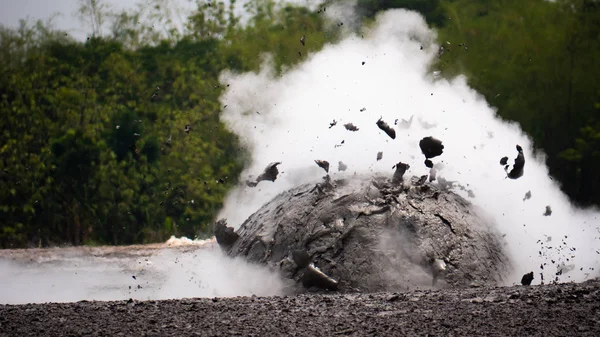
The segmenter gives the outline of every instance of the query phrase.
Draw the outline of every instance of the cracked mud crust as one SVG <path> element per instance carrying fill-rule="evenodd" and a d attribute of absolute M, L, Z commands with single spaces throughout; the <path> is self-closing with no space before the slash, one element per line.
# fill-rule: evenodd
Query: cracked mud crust
<path fill-rule="evenodd" d="M 554 336 L 600 336 L 600 280 L 596 279 L 585 283 L 535 286 L 492 287 L 415 291 L 400 293 L 345 294 L 317 294 L 276 297 L 248 297 L 154 301 L 84 302 L 57 304 L 0 305 L 0 336 L 384 336 L 427 335 Z"/>
<path fill-rule="evenodd" d="M 215 224 L 215 234 L 223 249 L 231 256 L 240 256 L 251 262 L 266 265 L 306 288 L 336 289 L 342 292 L 365 291 L 404 291 L 427 287 L 467 287 L 475 284 L 502 285 L 511 270 L 511 264 L 504 251 L 504 241 L 491 221 L 465 199 L 450 191 L 425 182 L 418 178 L 400 178 L 400 183 L 382 176 L 351 176 L 333 181 L 327 176 L 321 181 L 296 187 L 278 195 L 249 217 L 234 234 L 225 235 L 225 219 Z M 314 272 L 295 263 L 292 255 L 294 251 L 307 253 L 309 262 L 319 269 L 321 277 L 314 278 Z M 443 260 L 448 267 L 438 279 L 433 274 L 432 265 L 434 260 Z"/>

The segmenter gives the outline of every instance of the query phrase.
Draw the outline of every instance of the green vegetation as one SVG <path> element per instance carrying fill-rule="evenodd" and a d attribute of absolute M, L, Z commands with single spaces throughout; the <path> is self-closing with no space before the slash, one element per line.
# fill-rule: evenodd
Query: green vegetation
<path fill-rule="evenodd" d="M 221 87 L 217 77 L 224 68 L 241 72 L 259 69 L 262 52 L 272 52 L 277 69 L 299 62 L 308 52 L 321 48 L 325 41 L 326 30 L 321 16 L 299 7 L 277 6 L 271 1 L 259 0 L 251 2 L 246 8 L 254 14 L 247 26 L 238 25 L 230 7 L 213 3 L 210 7 L 201 0 L 197 12 L 189 18 L 184 34 L 175 33 L 174 29 L 158 31 L 138 23 L 141 15 L 170 22 L 157 1 L 152 13 L 107 13 L 99 0 L 82 1 L 82 14 L 92 22 L 91 37 L 84 43 L 76 42 L 40 23 L 30 26 L 25 23 L 17 30 L 2 28 L 0 32 L 0 88 L 2 117 L 0 127 L 0 247 L 19 247 L 70 244 L 125 244 L 164 241 L 172 234 L 192 237 L 203 234 L 221 206 L 226 192 L 234 184 L 244 164 L 244 154 L 235 138 L 219 120 Z M 110 36 L 101 36 L 101 22 L 115 22 Z M 298 41 L 304 33 L 310 41 L 304 48 Z"/>
<path fill-rule="evenodd" d="M 581 205 L 600 205 L 600 116 L 597 104 L 600 100 L 599 90 L 600 66 L 600 0 L 531 0 L 527 1 L 517 0 L 491 1 L 482 0 L 357 0 L 358 10 L 371 16 L 378 11 L 390 8 L 404 7 L 421 11 L 430 24 L 437 28 L 439 40 L 447 50 L 436 65 L 448 78 L 465 73 L 471 86 L 485 96 L 490 105 L 497 107 L 500 117 L 519 122 L 524 131 L 532 137 L 537 147 L 546 153 L 551 174 L 561 182 L 563 191 Z"/>
<path fill-rule="evenodd" d="M 163 241 L 171 235 L 198 236 L 205 232 L 245 164 L 246 155 L 234 136 L 221 124 L 219 98 L 224 89 L 217 79 L 223 69 L 241 72 L 258 70 L 264 52 L 272 53 L 277 72 L 303 60 L 309 53 L 338 38 L 338 26 L 325 24 L 322 12 L 291 5 L 277 5 L 274 0 L 253 0 L 244 6 L 250 17 L 248 24 L 240 24 L 240 18 L 233 15 L 234 4 L 199 1 L 197 11 L 183 21 L 185 29 L 177 29 L 177 19 L 165 0 L 151 0 L 153 5 L 140 6 L 137 12 L 111 13 L 100 0 L 81 0 L 80 14 L 90 28 L 90 38 L 82 44 L 40 22 L 30 25 L 24 22 L 19 29 L 0 29 L 0 248 L 72 244 L 124 244 Z M 600 94 L 597 80 L 600 76 L 600 1 L 594 0 L 521 1 L 447 0 L 358 0 L 356 10 L 367 20 L 386 8 L 403 7 L 420 11 L 437 30 L 441 41 L 451 43 L 437 65 L 447 77 L 467 74 L 470 85 L 485 96 L 503 118 L 517 121 L 547 155 L 551 172 L 563 185 L 564 191 L 581 204 L 600 204 Z M 305 33 L 308 42 L 303 48 L 298 39 Z M 103 34 L 104 22 L 110 24 L 110 32 Z"/>

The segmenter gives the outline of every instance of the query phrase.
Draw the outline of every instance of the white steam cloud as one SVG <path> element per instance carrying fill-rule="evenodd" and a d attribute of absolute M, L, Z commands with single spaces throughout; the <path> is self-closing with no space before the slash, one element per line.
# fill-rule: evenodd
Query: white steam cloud
<path fill-rule="evenodd" d="M 59 248 L 40 250 L 25 250 L 16 252 L 12 258 L 0 258 L 0 304 L 17 304 L 55 302 L 71 302 L 83 300 L 125 300 L 131 298 L 137 300 L 154 300 L 202 297 L 263 296 L 286 294 L 286 285 L 277 274 L 261 266 L 252 265 L 239 258 L 232 259 L 226 256 L 214 242 L 200 246 L 188 241 L 181 249 L 169 248 L 165 245 L 149 249 L 144 246 L 130 247 L 100 247 L 91 249 L 75 248 Z"/>
<path fill-rule="evenodd" d="M 352 35 L 309 56 L 305 62 L 277 77 L 267 59 L 260 73 L 222 74 L 221 82 L 231 85 L 222 98 L 223 105 L 227 105 L 223 117 L 227 124 L 249 147 L 253 156 L 251 165 L 242 174 L 242 180 L 257 176 L 270 162 L 281 161 L 279 178 L 275 182 L 263 181 L 255 189 L 242 185 L 231 192 L 220 215 L 228 219 L 229 226 L 239 227 L 245 219 L 277 194 L 300 183 L 314 181 L 325 174 L 314 162 L 315 158 L 330 161 L 333 178 L 344 173 L 337 172 L 338 160 L 348 165 L 348 173 L 383 172 L 392 175 L 392 166 L 399 161 L 410 164 L 409 174 L 418 176 L 428 174 L 418 143 L 423 137 L 432 136 L 442 140 L 445 148 L 441 156 L 433 159 L 434 163 L 442 163 L 438 176 L 459 183 L 475 195 L 471 199 L 465 191 L 456 190 L 492 216 L 509 243 L 508 252 L 515 262 L 515 272 L 510 281 L 518 282 L 523 273 L 535 271 L 534 284 L 540 282 L 539 272 L 543 272 L 546 282 L 554 280 L 556 271 L 563 270 L 562 280 L 580 281 L 598 275 L 600 243 L 598 211 L 576 209 L 550 178 L 542 156 L 533 156 L 532 140 L 516 124 L 501 121 L 482 96 L 468 86 L 464 77 L 449 81 L 436 77 L 436 72 L 430 73 L 429 68 L 437 56 L 436 33 L 429 29 L 420 14 L 403 10 L 393 10 L 380 14 L 373 28 L 361 37 Z M 511 165 L 517 154 L 516 144 L 522 145 L 526 160 L 524 176 L 516 180 L 507 179 L 499 160 L 507 155 Z M 397 137 L 393 141 L 374 124 L 380 117 L 396 129 Z M 361 129 L 357 133 L 344 129 L 344 123 L 352 123 Z M 551 206 L 551 216 L 543 216 L 547 205 Z M 412 124 L 407 129 L 402 121 L 412 118 Z M 383 160 L 375 161 L 378 151 L 383 151 Z M 527 191 L 531 191 L 531 199 L 524 200 Z M 334 119 L 338 125 L 329 128 Z M 453 45 L 463 41 L 448 41 Z M 453 52 L 462 52 L 455 46 Z"/>

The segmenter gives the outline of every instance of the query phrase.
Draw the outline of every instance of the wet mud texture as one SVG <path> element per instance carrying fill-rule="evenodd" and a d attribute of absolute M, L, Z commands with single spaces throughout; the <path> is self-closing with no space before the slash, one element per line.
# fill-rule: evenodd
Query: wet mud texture
<path fill-rule="evenodd" d="M 536 286 L 490 287 L 415 291 L 404 293 L 344 294 L 316 294 L 281 297 L 249 297 L 132 302 L 83 302 L 59 304 L 0 305 L 0 336 L 395 336 L 440 335 L 533 336 L 600 336 L 600 280 L 593 280 L 584 283 Z"/>
<path fill-rule="evenodd" d="M 343 292 L 366 291 L 405 291 L 427 287 L 449 288 L 476 285 L 501 285 L 512 268 L 505 254 L 503 239 L 493 226 L 466 200 L 454 193 L 420 181 L 417 177 L 392 180 L 382 176 L 350 176 L 345 179 L 331 180 L 326 175 L 321 181 L 296 187 L 277 196 L 248 218 L 235 233 L 235 241 L 221 246 L 231 256 L 241 256 L 254 263 L 264 264 L 281 273 L 284 278 L 294 280 L 298 291 L 337 290 Z M 446 267 L 442 274 L 434 276 L 436 260 L 443 260 Z M 301 263 L 294 258 L 294 253 L 307 256 Z M 223 229 L 224 223 L 220 222 L 217 227 Z"/>

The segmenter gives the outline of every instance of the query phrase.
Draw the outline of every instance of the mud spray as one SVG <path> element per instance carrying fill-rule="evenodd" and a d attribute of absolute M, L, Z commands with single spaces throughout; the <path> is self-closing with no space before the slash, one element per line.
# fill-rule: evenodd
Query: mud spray
<path fill-rule="evenodd" d="M 255 188 L 240 186 L 231 192 L 220 215 L 236 228 L 250 215 L 277 194 L 295 185 L 319 179 L 325 173 L 313 161 L 319 159 L 330 161 L 332 177 L 342 175 L 336 170 L 340 160 L 348 166 L 346 174 L 376 172 L 392 175 L 392 166 L 399 161 L 410 164 L 409 175 L 428 175 L 418 143 L 424 136 L 433 136 L 442 140 L 445 146 L 443 155 L 434 159 L 441 178 L 459 183 L 475 197 L 457 187 L 456 191 L 487 212 L 506 236 L 508 250 L 515 262 L 515 274 L 509 278 L 509 284 L 519 281 L 522 274 L 535 271 L 534 284 L 539 284 L 541 271 L 547 281 L 555 279 L 555 274 L 562 269 L 561 281 L 581 281 L 598 275 L 600 243 L 598 211 L 575 209 L 550 178 L 542 156 L 533 157 L 532 142 L 517 124 L 502 122 L 484 98 L 467 86 L 465 78 L 458 78 L 450 82 L 436 77 L 429 69 L 438 52 L 436 36 L 417 13 L 400 10 L 381 13 L 372 29 L 359 37 L 348 32 L 345 39 L 309 56 L 305 62 L 277 77 L 273 73 L 267 56 L 261 72 L 236 75 L 224 71 L 221 81 L 231 86 L 222 98 L 224 120 L 252 151 L 253 162 L 242 174 L 242 180 L 257 176 L 270 162 L 281 161 L 279 178 L 274 182 L 262 182 Z M 0 259 L 0 303 L 59 302 L 83 300 L 159 299 L 168 298 L 282 294 L 284 287 L 278 276 L 264 269 L 224 257 L 214 243 L 187 242 L 188 245 L 205 245 L 204 249 L 187 251 L 161 248 L 154 253 L 103 254 L 99 256 L 77 250 L 70 255 L 64 251 L 50 252 L 43 262 L 38 255 L 29 264 L 17 259 Z M 516 143 L 524 149 L 526 162 L 524 176 L 516 180 L 508 179 L 498 160 L 509 155 L 511 165 L 516 153 Z M 344 21 L 346 28 L 354 21 L 348 8 L 327 8 L 334 21 Z M 380 117 L 396 130 L 396 140 L 387 136 L 375 124 Z M 360 129 L 354 133 L 343 128 L 345 123 L 352 123 Z M 553 209 L 550 216 L 543 215 L 548 204 Z M 381 150 L 383 159 L 375 160 Z M 334 119 L 338 124 L 329 128 Z M 463 41 L 448 41 L 452 45 Z M 524 200 L 530 190 L 531 198 Z"/>
<path fill-rule="evenodd" d="M 325 173 L 313 161 L 318 159 L 330 161 L 332 177 L 357 173 L 378 172 L 393 175 L 392 166 L 400 161 L 410 164 L 409 175 L 421 176 L 429 173 L 418 144 L 423 137 L 432 136 L 443 141 L 445 153 L 434 159 L 439 178 L 456 182 L 454 189 L 492 217 L 508 242 L 507 249 L 514 262 L 515 272 L 509 278 L 508 284 L 518 283 L 525 272 L 535 271 L 534 284 L 540 284 L 542 272 L 546 281 L 581 281 L 598 275 L 600 251 L 599 211 L 576 209 L 550 177 L 542 155 L 533 156 L 532 140 L 516 124 L 501 121 L 492 107 L 460 77 L 450 81 L 436 77 L 437 72 L 429 69 L 438 56 L 439 47 L 435 32 L 429 29 L 421 15 L 403 10 L 390 10 L 378 16 L 376 24 L 362 36 L 350 34 L 342 41 L 308 57 L 305 62 L 276 78 L 267 57 L 261 72 L 237 75 L 225 72 L 221 80 L 230 88 L 222 97 L 225 121 L 251 150 L 253 162 L 242 175 L 242 180 L 255 178 L 270 162 L 280 161 L 280 177 L 274 182 L 262 182 L 255 188 L 242 186 L 231 193 L 221 214 L 235 228 L 264 203 L 279 193 L 295 185 L 319 179 Z M 509 156 L 509 165 L 517 155 L 516 144 L 523 148 L 526 160 L 524 176 L 515 180 L 507 179 L 499 158 Z M 396 130 L 396 138 L 392 139 L 377 127 L 376 122 L 380 117 Z M 348 166 L 348 172 L 336 172 L 339 160 Z M 343 126 L 351 122 L 360 129 L 354 133 Z M 443 41 L 451 46 L 464 41 Z M 546 206 L 550 206 L 552 213 L 546 216 Z M 381 151 L 384 157 L 378 161 L 377 154 Z"/>

